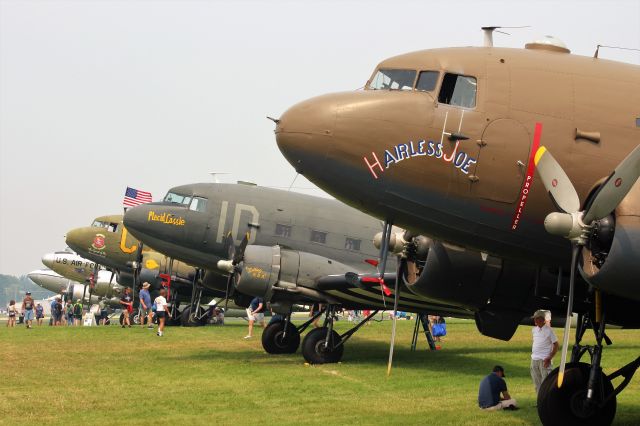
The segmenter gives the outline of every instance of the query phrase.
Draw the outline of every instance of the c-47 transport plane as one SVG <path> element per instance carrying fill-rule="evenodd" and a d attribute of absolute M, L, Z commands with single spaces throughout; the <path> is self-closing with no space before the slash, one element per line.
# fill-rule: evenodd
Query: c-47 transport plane
<path fill-rule="evenodd" d="M 509 340 L 521 318 L 536 304 L 540 307 L 562 307 L 568 313 L 560 365 L 541 386 L 537 408 L 544 424 L 609 424 L 616 413 L 616 396 L 627 384 L 640 364 L 640 357 L 608 376 L 600 367 L 606 323 L 635 328 L 640 327 L 638 279 L 640 267 L 640 148 L 640 67 L 601 59 L 574 55 L 558 40 L 548 37 L 517 49 L 486 47 L 449 48 L 419 51 L 386 59 L 377 66 L 363 90 L 325 95 L 295 104 L 276 121 L 276 139 L 281 152 L 299 173 L 342 201 L 386 221 L 439 241 L 433 242 L 422 260 L 405 250 L 401 258 L 419 273 L 406 278 L 412 291 L 431 299 L 473 310 L 480 333 Z M 566 363 L 571 312 L 578 313 L 579 319 L 570 363 Z M 581 344 L 586 330 L 594 330 L 597 342 L 590 346 Z M 614 390 L 612 379 L 624 377 Z"/>
<path fill-rule="evenodd" d="M 381 222 L 335 200 L 261 187 L 255 185 L 202 183 L 180 186 L 170 189 L 162 202 L 150 203 L 135 207 L 125 214 L 124 223 L 128 231 L 145 244 L 174 258 L 217 273 L 233 273 L 232 286 L 242 293 L 266 298 L 275 312 L 283 314 L 286 319 L 267 328 L 263 334 L 263 347 L 270 353 L 295 352 L 300 342 L 300 333 L 304 328 L 287 327 L 292 304 L 326 303 L 330 311 L 336 308 L 357 309 L 393 309 L 393 297 L 390 290 L 385 294 L 376 278 L 376 270 L 367 260 L 374 264 L 379 255 L 371 239 L 381 231 Z M 341 336 L 332 331 L 331 314 L 327 326 L 308 333 L 301 345 L 303 354 L 310 363 L 335 362 L 342 356 L 343 344 L 353 331 Z M 406 290 L 400 291 L 399 308 L 404 311 L 445 315 L 467 318 L 472 317 L 472 309 L 434 301 Z M 318 342 L 326 340 L 328 336 L 335 336 L 333 348 L 320 348 Z M 393 288 L 394 274 L 385 274 L 385 281 Z M 284 329 L 291 338 L 280 341 Z M 235 246 L 235 254 L 228 251 Z"/>
<path fill-rule="evenodd" d="M 110 272 L 106 271 L 100 271 L 96 286 L 96 291 L 89 293 L 83 284 L 74 281 L 52 270 L 46 269 L 31 271 L 27 275 L 34 283 L 48 290 L 59 294 L 66 299 L 71 300 L 79 300 L 91 304 L 95 304 L 103 300 L 112 307 L 120 307 L 119 299 L 119 295 L 114 294 L 114 288 L 109 281 Z"/>
<path fill-rule="evenodd" d="M 194 267 L 143 246 L 137 239 L 130 235 L 122 223 L 123 215 L 109 215 L 96 218 L 90 226 L 73 229 L 66 233 L 66 244 L 82 256 L 97 264 L 104 266 L 114 271 L 118 284 L 136 289 L 145 281 L 150 282 L 152 292 L 159 291 L 161 286 L 168 284 L 172 306 L 172 318 L 183 325 L 199 325 L 206 322 L 206 311 L 200 306 L 213 298 L 223 296 L 224 292 L 215 289 L 224 286 L 227 280 L 219 274 L 212 274 L 202 277 Z M 189 301 L 188 305 L 178 312 L 179 304 Z M 205 284 L 198 287 L 198 292 L 194 291 L 194 282 Z M 231 308 L 238 308 L 234 304 Z"/>

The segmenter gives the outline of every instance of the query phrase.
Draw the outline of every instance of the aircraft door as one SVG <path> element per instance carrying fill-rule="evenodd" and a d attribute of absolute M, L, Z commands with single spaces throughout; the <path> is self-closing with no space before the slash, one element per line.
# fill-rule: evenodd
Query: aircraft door
<path fill-rule="evenodd" d="M 526 172 L 527 165 L 531 142 L 531 138 L 526 128 L 516 120 L 503 118 L 490 122 L 484 130 L 480 144 L 480 149 L 474 175 L 477 179 L 472 185 L 472 195 L 476 197 L 506 203 L 512 203 L 517 200 Z"/>

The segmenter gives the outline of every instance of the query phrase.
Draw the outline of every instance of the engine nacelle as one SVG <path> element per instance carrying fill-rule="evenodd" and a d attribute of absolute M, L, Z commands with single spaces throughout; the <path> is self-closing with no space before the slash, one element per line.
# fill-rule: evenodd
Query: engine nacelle
<path fill-rule="evenodd" d="M 423 272 L 414 283 L 407 286 L 414 293 L 439 302 L 461 306 L 471 310 L 477 310 L 486 305 L 495 287 L 498 276 L 502 267 L 502 260 L 487 255 L 485 260 L 480 252 L 454 247 L 448 247 L 438 241 L 432 241 L 426 260 Z"/>
<path fill-rule="evenodd" d="M 580 271 L 584 279 L 596 288 L 608 293 L 635 300 L 640 302 L 640 286 L 638 282 L 640 274 L 640 180 L 632 188 L 625 198 L 615 210 L 615 222 L 606 218 L 598 224 L 596 235 L 583 250 L 583 265 Z M 609 236 L 610 232 L 609 227 L 614 224 L 613 238 Z"/>
<path fill-rule="evenodd" d="M 98 274 L 98 278 L 92 293 L 94 295 L 107 298 L 120 297 L 124 290 L 124 287 L 118 284 L 115 279 L 111 280 L 112 274 L 110 271 L 102 270 Z"/>
<path fill-rule="evenodd" d="M 477 326 L 481 334 L 504 340 L 509 340 L 522 320 L 541 305 L 552 308 L 560 307 L 561 299 L 555 295 L 557 284 L 557 276 L 533 264 L 529 264 L 519 261 L 508 261 L 475 251 L 446 245 L 432 240 L 423 270 L 415 282 L 406 286 L 414 293 L 438 302 L 464 307 L 474 312 Z"/>
<path fill-rule="evenodd" d="M 278 312 L 287 312 L 294 298 L 287 297 L 287 293 L 296 295 L 296 302 L 305 299 L 312 301 L 322 300 L 322 296 L 312 288 L 314 283 L 321 278 L 329 275 L 344 274 L 353 270 L 353 268 L 330 259 L 309 253 L 285 249 L 278 246 L 271 247 L 250 245 L 245 250 L 242 270 L 235 284 L 238 291 L 248 295 L 261 297 L 271 303 L 273 309 Z"/>

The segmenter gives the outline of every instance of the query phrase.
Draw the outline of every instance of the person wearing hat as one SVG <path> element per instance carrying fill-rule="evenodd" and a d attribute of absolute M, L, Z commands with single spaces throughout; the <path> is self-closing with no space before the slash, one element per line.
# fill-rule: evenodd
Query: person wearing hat
<path fill-rule="evenodd" d="M 32 328 L 32 322 L 34 318 L 34 301 L 31 296 L 31 292 L 27 291 L 23 300 L 22 305 L 22 311 L 24 314 L 24 320 L 27 329 Z"/>
<path fill-rule="evenodd" d="M 532 345 L 531 364 L 530 370 L 535 389 L 537 395 L 541 384 L 553 368 L 552 364 L 552 360 L 558 349 L 558 340 L 550 326 L 546 322 L 547 310 L 537 310 L 532 317 L 535 325 L 532 330 L 532 337 L 533 341 Z"/>
<path fill-rule="evenodd" d="M 502 366 L 496 365 L 490 374 L 485 377 L 480 383 L 478 397 L 478 404 L 481 409 L 486 410 L 517 410 L 517 401 L 511 397 L 507 390 L 506 380 L 504 380 L 505 374 Z"/>
<path fill-rule="evenodd" d="M 139 293 L 140 305 L 140 309 L 141 311 L 139 315 L 141 327 L 144 327 L 144 318 L 147 317 L 147 326 L 149 329 L 153 329 L 152 316 L 152 306 L 151 299 L 149 291 L 150 285 L 148 282 L 143 282 L 142 289 Z"/>

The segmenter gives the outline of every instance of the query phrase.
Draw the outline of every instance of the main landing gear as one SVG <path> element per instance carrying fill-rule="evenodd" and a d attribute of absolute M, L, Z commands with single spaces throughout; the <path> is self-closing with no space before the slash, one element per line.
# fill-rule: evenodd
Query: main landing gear
<path fill-rule="evenodd" d="M 192 293 L 189 305 L 184 308 L 180 315 L 180 321 L 182 326 L 187 327 L 201 326 L 206 324 L 208 319 L 208 314 L 206 310 L 202 308 L 201 303 L 202 295 L 204 288 L 199 282 L 200 269 L 197 269 L 192 282 Z"/>
<path fill-rule="evenodd" d="M 359 329 L 378 313 L 378 311 L 373 312 L 353 328 L 341 335 L 332 329 L 335 317 L 335 305 L 328 305 L 326 309 L 326 319 L 323 327 L 312 330 L 304 338 L 302 344 L 302 351 L 304 359 L 311 364 L 335 363 L 340 361 L 342 357 L 344 349 L 344 343 Z"/>
<path fill-rule="evenodd" d="M 320 310 L 311 318 L 303 324 L 297 327 L 291 323 L 291 312 L 283 320 L 271 322 L 264 330 L 262 334 L 262 345 L 266 352 L 270 354 L 290 354 L 295 353 L 300 345 L 300 336 L 302 332 L 320 316 L 323 314 L 324 310 Z"/>
<path fill-rule="evenodd" d="M 600 363 L 603 349 L 602 340 L 609 346 L 612 341 L 605 335 L 605 319 L 603 313 L 599 321 L 593 322 L 588 314 L 579 315 L 575 342 L 572 353 L 571 362 L 567 364 L 562 386 L 558 388 L 558 368 L 552 371 L 542 384 L 539 390 L 537 403 L 539 417 L 544 425 L 609 425 L 613 420 L 616 410 L 616 396 L 627 386 L 635 372 L 640 366 L 640 357 L 608 376 L 603 372 Z M 580 344 L 587 327 L 595 332 L 596 344 L 592 346 Z M 591 363 L 579 362 L 585 352 L 590 354 Z M 624 378 L 616 388 L 613 387 L 612 380 L 620 376 Z"/>

